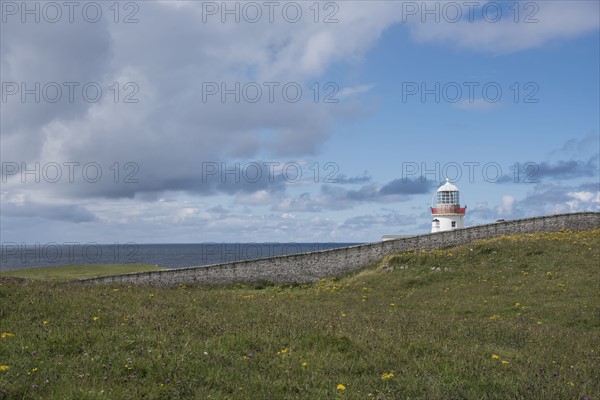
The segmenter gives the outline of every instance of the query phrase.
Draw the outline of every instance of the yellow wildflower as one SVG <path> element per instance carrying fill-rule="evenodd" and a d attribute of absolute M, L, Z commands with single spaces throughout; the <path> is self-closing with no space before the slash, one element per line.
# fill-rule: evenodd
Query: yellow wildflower
<path fill-rule="evenodd" d="M 338 384 L 337 386 L 337 390 L 342 391 L 346 390 L 346 387 L 342 384 Z"/>
<path fill-rule="evenodd" d="M 0 339 L 1 337 L 2 339 L 11 337 L 15 336 L 14 334 L 9 332 L 5 332 L 0 335 Z"/>
<path fill-rule="evenodd" d="M 101 317 L 95 316 L 91 319 L 94 321 L 98 321 L 100 318 Z"/>
<path fill-rule="evenodd" d="M 46 320 L 45 319 L 42 323 L 44 324 L 42 325 L 46 325 L 50 323 Z"/>
<path fill-rule="evenodd" d="M 301 366 L 303 367 L 301 368 L 307 368 L 308 366 L 308 362 L 303 362 Z"/>
<path fill-rule="evenodd" d="M 381 375 L 381 379 L 384 381 L 388 380 L 394 377 L 394 373 L 392 372 L 388 372 L 390 373 L 385 373 Z"/>
<path fill-rule="evenodd" d="M 7 370 L 11 367 L 10 366 L 4 365 L 0 365 L 0 372 L 2 372 Z"/>
<path fill-rule="evenodd" d="M 506 360 L 502 360 L 502 362 L 501 360 L 502 364 L 509 364 L 510 362 Z"/>
<path fill-rule="evenodd" d="M 289 352 L 288 348 L 284 348 L 281 350 L 276 354 L 281 355 L 282 355 L 282 356 Z"/>
<path fill-rule="evenodd" d="M 492 353 L 491 358 L 496 360 L 500 359 L 500 356 L 495 354 L 493 354 Z"/>

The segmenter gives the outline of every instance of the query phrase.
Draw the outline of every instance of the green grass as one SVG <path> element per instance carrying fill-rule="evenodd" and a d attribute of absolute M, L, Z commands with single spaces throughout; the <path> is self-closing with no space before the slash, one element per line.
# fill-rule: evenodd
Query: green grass
<path fill-rule="evenodd" d="M 600 229 L 589 231 L 510 236 L 437 251 L 410 252 L 388 257 L 381 263 L 352 276 L 296 286 L 240 285 L 229 287 L 192 287 L 160 288 L 117 286 L 83 286 L 74 284 L 0 281 L 0 332 L 11 333 L 0 340 L 0 371 L 0 399 L 429 399 L 600 399 L 599 243 Z"/>
<path fill-rule="evenodd" d="M 160 267 L 146 264 L 86 264 L 80 265 L 49 267 L 34 268 L 28 269 L 0 271 L 0 278 L 21 278 L 37 280 L 70 280 L 131 273 L 154 271 L 165 269 Z"/>

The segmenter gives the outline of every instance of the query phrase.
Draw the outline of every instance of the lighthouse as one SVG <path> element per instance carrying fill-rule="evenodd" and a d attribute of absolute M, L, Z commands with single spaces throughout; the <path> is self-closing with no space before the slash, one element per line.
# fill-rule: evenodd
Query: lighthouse
<path fill-rule="evenodd" d="M 438 188 L 435 196 L 437 202 L 436 207 L 431 207 L 432 217 L 432 233 L 459 229 L 464 227 L 464 218 L 467 206 L 460 208 L 459 189 L 448 180 L 450 179 L 446 179 L 446 182 Z"/>

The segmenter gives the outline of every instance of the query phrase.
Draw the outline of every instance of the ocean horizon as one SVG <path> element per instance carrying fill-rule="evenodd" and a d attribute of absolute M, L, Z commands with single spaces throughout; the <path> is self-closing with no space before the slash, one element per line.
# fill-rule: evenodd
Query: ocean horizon
<path fill-rule="evenodd" d="M 81 244 L 65 243 L 29 244 L 4 242 L 0 248 L 0 271 L 45 267 L 88 264 L 148 264 L 173 269 L 216 264 L 325 250 L 363 244 L 354 242 L 304 243 L 293 242 L 285 243 L 269 242 L 255 243 L 251 242 L 245 243 L 173 243 L 155 244 L 121 243 L 105 244 L 93 243 Z"/>

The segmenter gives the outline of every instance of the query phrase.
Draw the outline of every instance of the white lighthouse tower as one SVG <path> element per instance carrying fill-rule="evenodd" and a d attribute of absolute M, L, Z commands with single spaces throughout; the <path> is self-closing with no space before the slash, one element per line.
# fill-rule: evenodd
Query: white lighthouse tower
<path fill-rule="evenodd" d="M 459 189 L 447 179 L 443 185 L 439 187 L 436 193 L 436 207 L 431 207 L 432 217 L 432 233 L 459 229 L 464 227 L 464 218 L 466 211 L 466 206 L 462 208 L 460 206 L 459 195 Z"/>

